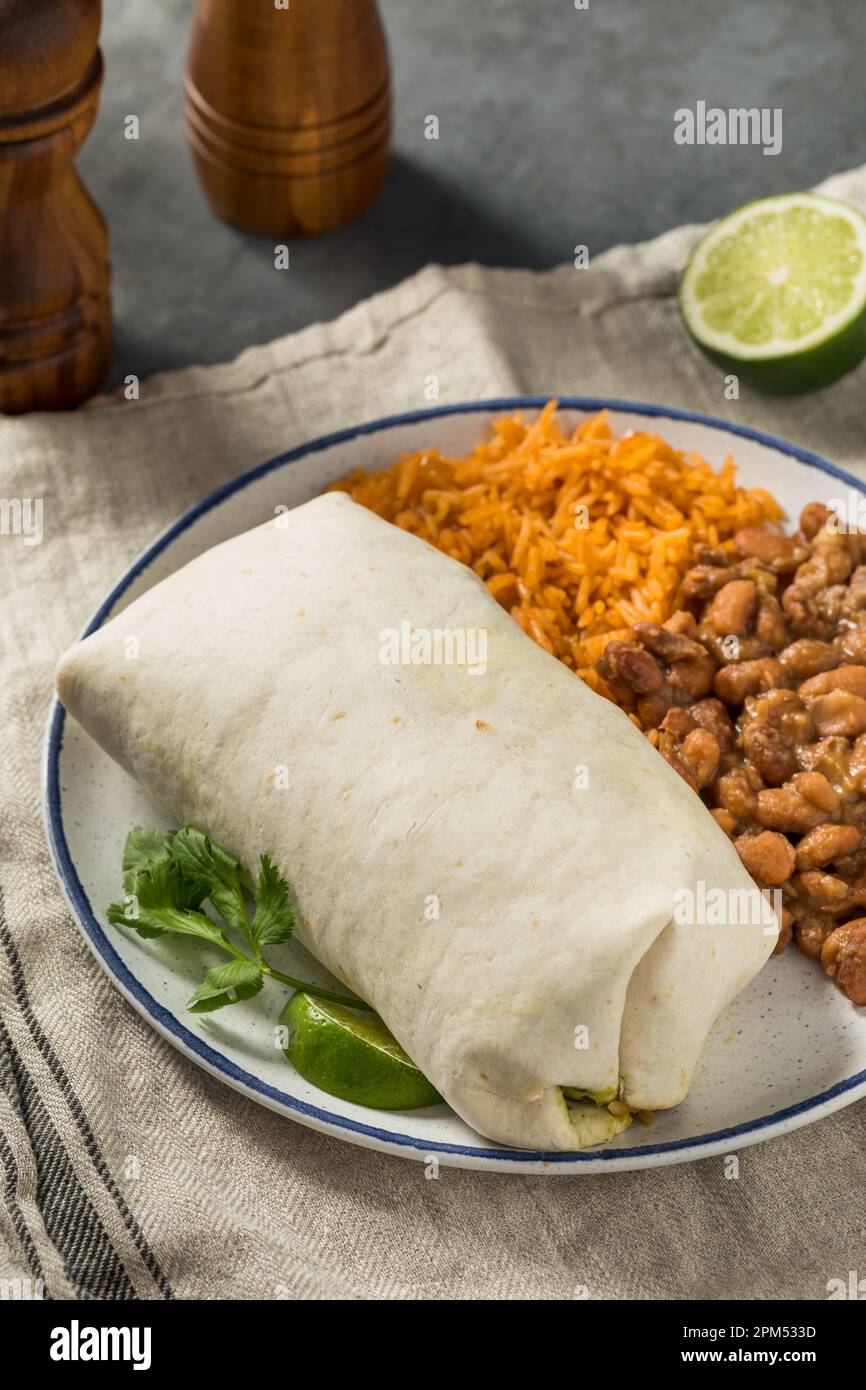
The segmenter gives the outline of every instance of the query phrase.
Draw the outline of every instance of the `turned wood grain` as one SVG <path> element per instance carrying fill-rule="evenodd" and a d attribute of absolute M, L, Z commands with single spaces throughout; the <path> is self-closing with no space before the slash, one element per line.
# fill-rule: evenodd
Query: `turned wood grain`
<path fill-rule="evenodd" d="M 187 132 L 198 177 L 213 208 L 222 217 L 251 231 L 287 236 L 329 232 L 361 215 L 378 194 L 389 163 L 391 135 L 391 85 L 387 45 L 375 0 L 292 0 L 289 10 L 276 9 L 272 0 L 198 0 L 190 38 L 186 83 Z"/>
<path fill-rule="evenodd" d="M 98 388 L 110 367 L 112 352 L 108 236 L 104 221 L 77 174 L 72 161 L 91 128 L 97 110 L 103 67 L 98 45 L 101 16 L 101 0 L 0 0 L 0 411 L 14 414 L 37 409 L 73 408 Z"/>

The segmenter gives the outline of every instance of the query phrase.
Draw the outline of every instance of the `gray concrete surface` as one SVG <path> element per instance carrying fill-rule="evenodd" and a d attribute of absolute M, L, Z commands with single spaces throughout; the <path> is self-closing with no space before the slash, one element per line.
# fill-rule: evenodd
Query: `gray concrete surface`
<path fill-rule="evenodd" d="M 597 253 L 616 242 L 642 240 L 680 222 L 708 220 L 753 197 L 808 186 L 834 172 L 866 161 L 866 4 L 858 0 L 595 0 L 577 11 L 572 0 L 379 0 L 391 43 L 396 95 L 395 155 L 381 200 L 362 221 L 329 237 L 295 243 L 290 273 L 274 271 L 273 240 L 244 234 L 214 218 L 199 191 L 186 149 L 182 107 L 182 69 L 193 0 L 106 0 L 103 36 L 107 78 L 99 119 L 78 163 L 112 230 L 118 355 L 111 385 L 124 375 L 225 360 L 247 347 L 336 314 L 433 260 L 544 267 L 568 258 L 577 242 Z M 754 147 L 686 147 L 673 143 L 674 111 L 702 99 L 711 105 L 783 108 L 783 152 L 770 158 Z M 140 117 L 141 140 L 124 139 L 124 116 Z M 424 119 L 439 116 L 440 140 L 424 139 Z"/>

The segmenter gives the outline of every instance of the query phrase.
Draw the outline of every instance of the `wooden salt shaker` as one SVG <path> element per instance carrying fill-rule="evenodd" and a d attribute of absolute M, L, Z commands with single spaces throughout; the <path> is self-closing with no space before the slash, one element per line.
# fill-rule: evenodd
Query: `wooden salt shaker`
<path fill-rule="evenodd" d="M 362 214 L 378 194 L 388 166 L 391 134 L 391 88 L 388 52 L 376 0 L 290 0 L 286 6 L 271 0 L 197 0 L 188 58 L 186 86 L 187 131 L 197 172 L 212 207 L 220 216 L 251 231 L 285 236 L 330 232 Z"/>
<path fill-rule="evenodd" d="M 74 407 L 95 391 L 109 370 L 112 354 L 108 236 L 104 221 L 81 182 L 71 161 L 91 128 L 97 109 L 103 68 L 98 43 L 102 0 L 0 0 L 0 411 L 7 413 Z"/>

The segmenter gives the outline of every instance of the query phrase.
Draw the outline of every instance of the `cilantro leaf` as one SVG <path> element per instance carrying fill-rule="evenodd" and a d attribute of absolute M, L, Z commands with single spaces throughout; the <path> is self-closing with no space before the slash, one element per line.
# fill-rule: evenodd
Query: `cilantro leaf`
<path fill-rule="evenodd" d="M 163 833 L 152 827 L 134 827 L 128 835 L 123 853 L 124 889 L 128 895 L 136 894 L 136 877 L 139 870 L 151 868 L 159 861 L 173 862 L 173 848 L 174 832 Z M 172 880 L 173 892 L 170 901 L 160 905 L 172 905 L 182 909 L 198 909 L 206 894 L 198 890 L 197 885 L 184 877 L 178 867 L 176 875 Z"/>
<path fill-rule="evenodd" d="M 123 853 L 123 870 L 127 871 L 148 866 L 153 860 L 161 857 L 169 852 L 172 837 L 171 833 L 164 833 L 152 827 L 134 826 L 127 836 Z"/>
<path fill-rule="evenodd" d="M 112 903 L 107 910 L 108 921 L 115 925 L 126 925 L 133 928 L 142 937 L 155 937 L 171 932 L 202 938 L 222 947 L 227 944 L 226 934 L 204 914 L 196 911 L 170 908 L 143 908 L 131 897 L 123 903 Z"/>
<path fill-rule="evenodd" d="M 200 937 L 223 947 L 227 942 L 226 932 L 201 912 L 187 909 L 184 904 L 190 888 L 170 854 L 164 854 L 150 862 L 148 866 L 131 869 L 124 874 L 125 900 L 121 903 L 112 903 L 108 909 L 108 919 L 113 925 L 129 925 L 143 937 L 151 937 L 173 932 Z"/>
<path fill-rule="evenodd" d="M 182 874 L 172 856 L 168 854 L 163 854 L 145 866 L 128 871 L 123 880 L 130 883 L 141 905 L 150 908 L 183 908 L 185 888 Z"/>
<path fill-rule="evenodd" d="M 171 843 L 172 856 L 183 876 L 200 896 L 199 903 L 205 898 L 209 898 L 214 907 L 228 925 L 246 936 L 248 929 L 248 916 L 240 878 L 240 866 L 236 860 L 201 831 L 189 825 L 176 832 Z"/>
<path fill-rule="evenodd" d="M 284 942 L 292 936 L 297 915 L 289 900 L 290 887 L 268 854 L 262 854 L 260 874 L 254 890 L 255 912 L 250 922 L 238 862 L 197 827 L 186 825 L 180 831 L 164 833 L 150 827 L 134 827 L 127 838 L 123 859 L 124 900 L 111 903 L 106 912 L 110 924 L 129 926 L 144 938 L 174 933 L 204 939 L 234 957 L 230 963 L 210 969 L 187 1005 L 192 1012 L 209 1012 L 255 995 L 262 989 L 265 976 L 287 986 L 357 1009 L 368 1010 L 366 1002 L 302 981 L 271 966 L 262 954 L 263 947 Z M 255 958 L 251 959 L 232 942 L 227 930 L 198 909 L 207 898 L 229 927 L 242 933 Z"/>
<path fill-rule="evenodd" d="M 261 859 L 261 869 L 255 890 L 256 909 L 249 931 L 250 944 L 257 953 L 262 947 L 285 942 L 292 936 L 296 923 L 296 912 L 288 901 L 289 885 L 279 872 L 268 854 L 262 854 Z"/>
<path fill-rule="evenodd" d="M 252 997 L 263 988 L 263 972 L 254 962 L 247 960 L 237 960 L 209 969 L 202 982 L 186 1005 L 189 1011 L 198 1013 L 209 1012 Z"/>
<path fill-rule="evenodd" d="M 146 912 L 142 915 L 135 893 L 127 888 L 124 900 L 111 903 L 107 909 L 107 920 L 114 925 L 123 925 L 131 927 L 143 938 L 160 936 L 171 930 L 170 926 L 159 921 L 153 912 Z"/>

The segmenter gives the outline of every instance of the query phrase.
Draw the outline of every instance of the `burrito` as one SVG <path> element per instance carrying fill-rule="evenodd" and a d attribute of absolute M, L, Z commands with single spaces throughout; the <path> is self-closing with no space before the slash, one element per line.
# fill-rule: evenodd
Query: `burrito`
<path fill-rule="evenodd" d="M 471 570 L 338 493 L 329 493 L 206 552 L 149 591 L 62 657 L 57 688 L 64 706 L 175 822 L 196 824 L 248 866 L 268 852 L 294 888 L 302 942 L 335 976 L 376 1010 L 398 1041 L 458 1114 L 485 1137 L 525 1149 L 571 1150 L 609 1140 L 627 1124 L 630 1111 L 673 1107 L 686 1096 L 705 1037 L 721 1009 L 755 976 L 776 943 L 776 921 L 708 810 L 624 714 L 526 636 Z"/>

